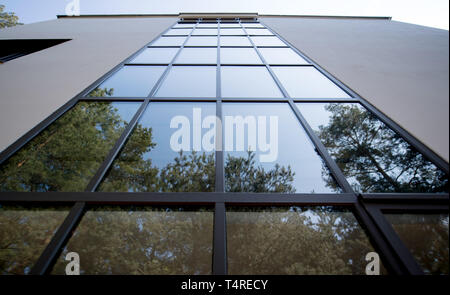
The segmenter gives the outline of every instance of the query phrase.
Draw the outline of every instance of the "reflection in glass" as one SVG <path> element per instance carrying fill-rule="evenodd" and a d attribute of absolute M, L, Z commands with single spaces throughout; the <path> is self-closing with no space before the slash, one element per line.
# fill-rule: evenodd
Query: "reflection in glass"
<path fill-rule="evenodd" d="M 246 29 L 247 34 L 250 35 L 274 35 L 267 29 Z"/>
<path fill-rule="evenodd" d="M 154 42 L 149 46 L 180 46 L 185 42 L 186 38 L 187 37 L 160 37 Z"/>
<path fill-rule="evenodd" d="M 178 48 L 147 48 L 129 63 L 139 63 L 160 64 L 168 64 L 171 62 L 178 50 Z"/>
<path fill-rule="evenodd" d="M 212 256 L 213 221 L 213 212 L 206 209 L 182 208 L 132 207 L 98 207 L 87 211 L 54 267 L 51 274 L 65 274 L 65 268 L 68 262 L 63 259 L 68 252 L 77 252 L 80 257 L 80 274 L 117 274 L 148 275 L 152 274 L 164 275 L 187 274 L 192 275 L 211 274 Z"/>
<path fill-rule="evenodd" d="M 114 74 L 99 86 L 91 92 L 88 96 L 93 97 L 98 97 L 99 89 L 113 89 L 109 92 L 105 93 L 105 96 L 122 97 L 147 97 L 154 86 L 162 74 L 166 67 L 164 66 L 125 66 Z"/>
<path fill-rule="evenodd" d="M 186 43 L 185 46 L 217 46 L 218 40 L 219 39 L 215 36 L 213 37 L 203 36 L 191 36 Z"/>
<path fill-rule="evenodd" d="M 36 192 L 59 191 L 84 191 L 88 183 L 99 167 L 137 110 L 140 105 L 140 102 L 80 102 L 38 135 L 0 166 L 0 191 L 31 191 Z"/>
<path fill-rule="evenodd" d="M 163 34 L 169 36 L 172 35 L 189 35 L 192 31 L 192 29 L 172 29 L 167 32 Z"/>
<path fill-rule="evenodd" d="M 220 56 L 221 64 L 262 64 L 262 62 L 254 48 L 220 48 Z"/>
<path fill-rule="evenodd" d="M 64 220 L 70 208 L 65 207 L 59 207 L 55 208 L 49 207 L 28 207 L 0 204 L 0 275 L 13 274 L 18 275 L 29 274 L 34 264 L 40 256 L 60 225 Z"/>
<path fill-rule="evenodd" d="M 259 50 L 263 57 L 269 65 L 270 64 L 307 64 L 309 63 L 305 60 L 299 55 L 289 48 L 259 48 Z"/>
<path fill-rule="evenodd" d="M 173 66 L 170 70 L 166 78 L 159 89 L 156 93 L 155 97 L 216 97 L 216 66 Z"/>
<path fill-rule="evenodd" d="M 246 28 L 264 28 L 264 26 L 258 23 L 242 23 L 242 25 Z"/>
<path fill-rule="evenodd" d="M 283 98 L 282 94 L 266 67 L 225 66 L 221 66 L 222 97 L 250 97 L 259 98 L 268 97 Z"/>
<path fill-rule="evenodd" d="M 218 24 L 216 23 L 199 23 L 197 26 L 197 28 L 217 28 Z"/>
<path fill-rule="evenodd" d="M 356 103 L 298 103 L 297 105 L 309 124 L 319 137 L 341 169 L 354 189 L 358 192 L 408 192 L 427 193 L 448 192 L 448 176 L 429 161 L 402 138 L 360 105 Z"/>
<path fill-rule="evenodd" d="M 215 164 L 214 151 L 207 151 L 202 141 L 208 135 L 211 128 L 201 128 L 202 121 L 208 116 L 216 116 L 215 103 L 167 102 L 151 102 L 118 157 L 113 163 L 112 167 L 99 187 L 99 191 L 152 192 L 199 192 L 214 191 L 215 175 Z M 173 150 L 178 147 L 171 144 L 172 136 L 178 144 L 187 143 L 188 148 L 179 147 L 184 151 L 180 152 Z M 172 118 L 183 116 L 183 123 L 171 125 Z M 188 135 L 186 138 L 178 137 L 180 130 L 186 130 Z M 197 111 L 194 118 L 194 107 Z M 194 134 L 200 134 L 197 138 Z"/>
<path fill-rule="evenodd" d="M 227 222 L 227 239 L 228 273 L 232 275 L 326 275 L 349 274 L 364 275 L 367 262 L 365 260 L 366 253 L 374 251 L 364 232 L 351 212 L 331 207 L 293 207 L 239 208 L 227 208 L 226 218 Z M 380 268 L 384 274 L 384 268 Z"/>
<path fill-rule="evenodd" d="M 416 260 L 426 274 L 449 274 L 449 214 L 397 214 L 391 213 L 385 215 L 402 241 L 409 249 Z"/>
<path fill-rule="evenodd" d="M 172 27 L 175 28 L 193 28 L 195 25 L 195 23 L 179 23 L 177 24 L 176 24 Z"/>
<path fill-rule="evenodd" d="M 252 36 L 251 39 L 255 44 L 257 46 L 277 46 L 286 47 L 287 45 L 281 41 L 278 37 L 274 36 Z"/>
<path fill-rule="evenodd" d="M 230 36 L 221 36 L 220 38 L 220 42 L 221 46 L 252 46 L 248 38 L 249 37 Z"/>
<path fill-rule="evenodd" d="M 217 48 L 183 48 L 175 61 L 176 64 L 217 64 Z M 217 44 L 217 39 L 216 42 Z"/>
<path fill-rule="evenodd" d="M 271 192 L 294 193 L 328 193 L 341 192 L 331 175 L 287 103 L 223 103 L 225 152 L 225 190 L 232 192 Z M 250 145 L 254 145 L 253 152 L 248 152 Z M 243 145 L 239 147 L 237 143 L 242 138 Z M 242 123 L 239 123 L 237 116 L 242 116 Z M 266 149 L 260 141 L 269 145 Z M 251 143 L 251 138 L 255 138 L 255 142 Z M 243 125 L 245 119 L 247 124 Z"/>
<path fill-rule="evenodd" d="M 218 30 L 216 29 L 212 29 L 206 28 L 208 29 L 195 29 L 192 34 L 192 35 L 196 36 L 194 35 L 216 35 L 218 34 Z"/>
<path fill-rule="evenodd" d="M 312 66 L 303 67 L 271 67 L 280 81 L 291 97 L 296 98 L 347 98 L 351 97 L 330 80 Z"/>
<path fill-rule="evenodd" d="M 221 35 L 246 35 L 244 31 L 241 29 L 225 28 L 223 29 L 221 29 L 220 32 Z"/>

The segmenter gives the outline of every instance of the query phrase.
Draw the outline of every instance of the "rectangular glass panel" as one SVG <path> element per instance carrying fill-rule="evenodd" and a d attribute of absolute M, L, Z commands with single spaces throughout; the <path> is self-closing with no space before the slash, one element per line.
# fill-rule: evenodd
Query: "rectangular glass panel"
<path fill-rule="evenodd" d="M 220 60 L 221 64 L 262 64 L 262 62 L 254 48 L 220 48 Z"/>
<path fill-rule="evenodd" d="M 112 97 L 147 97 L 166 68 L 165 66 L 139 66 L 124 66 L 91 92 L 88 96 L 93 97 L 97 97 L 101 94 Z"/>
<path fill-rule="evenodd" d="M 274 66 L 272 68 L 279 80 L 292 98 L 350 98 L 350 96 L 325 76 L 313 67 L 278 67 Z"/>
<path fill-rule="evenodd" d="M 221 46 L 252 46 L 252 45 L 249 40 L 248 37 L 228 36 L 221 36 L 220 38 L 220 42 Z"/>
<path fill-rule="evenodd" d="M 268 71 L 265 67 L 255 67 L 233 66 L 221 66 L 222 94 L 223 97 L 270 97 L 281 98 L 284 97 Z"/>
<path fill-rule="evenodd" d="M 220 26 L 222 28 L 241 28 L 240 24 L 238 23 L 221 23 Z"/>
<path fill-rule="evenodd" d="M 139 63 L 160 64 L 169 64 L 172 60 L 179 49 L 180 48 L 147 48 L 129 63 Z"/>
<path fill-rule="evenodd" d="M 193 28 L 195 25 L 195 23 L 179 23 L 175 25 L 174 24 L 173 28 Z"/>
<path fill-rule="evenodd" d="M 216 35 L 218 34 L 218 30 L 216 29 L 205 28 L 203 29 L 195 29 L 192 34 L 193 35 Z"/>
<path fill-rule="evenodd" d="M 149 46 L 180 46 L 185 42 L 186 38 L 187 37 L 160 37 L 154 42 Z"/>
<path fill-rule="evenodd" d="M 365 233 L 358 223 L 352 212 L 334 207 L 265 207 L 241 208 L 228 208 L 226 213 L 227 227 L 228 274 L 235 275 L 364 275 L 366 264 L 365 257 L 368 252 L 374 252 L 373 248 Z M 383 268 L 381 273 L 385 273 Z"/>
<path fill-rule="evenodd" d="M 244 31 L 241 29 L 225 28 L 224 28 L 220 30 L 220 34 L 223 35 L 246 35 Z"/>
<path fill-rule="evenodd" d="M 183 274 L 190 275 L 211 274 L 212 259 L 213 221 L 214 213 L 210 210 L 202 208 L 128 207 L 108 206 L 110 207 L 97 207 L 87 211 L 52 270 L 51 274 L 65 274 L 65 268 L 68 262 L 64 258 L 68 252 L 77 252 L 80 257 L 80 274 L 85 275 L 121 274 L 126 275 L 168 275 Z"/>
<path fill-rule="evenodd" d="M 267 29 L 246 29 L 247 34 L 250 35 L 274 35 Z"/>
<path fill-rule="evenodd" d="M 113 163 L 112 167 L 99 187 L 99 191 L 142 192 L 203 192 L 214 191 L 215 175 L 214 144 L 211 145 L 211 135 L 215 136 L 215 129 L 204 125 L 205 118 L 216 115 L 215 103 L 167 102 L 151 102 L 118 157 Z"/>
<path fill-rule="evenodd" d="M 284 103 L 228 103 L 223 103 L 225 153 L 225 190 L 232 192 L 261 192 L 296 193 L 331 193 L 340 192 L 340 189 L 330 174 L 325 164 L 320 157 L 288 104 Z"/>
<path fill-rule="evenodd" d="M 0 166 L 0 191 L 21 191 L 44 192 L 50 191 L 71 192 L 85 191 L 87 185 L 137 110 L 141 103 L 137 102 L 80 102 L 34 138 Z"/>
<path fill-rule="evenodd" d="M 435 193 L 448 192 L 448 175 L 439 169 L 402 138 L 364 108 L 357 103 L 298 103 L 297 105 L 301 112 L 327 149 L 331 156 L 336 162 L 346 176 L 348 181 L 357 192 L 377 193 L 390 192 L 398 192 Z"/>
<path fill-rule="evenodd" d="M 197 26 L 197 28 L 217 28 L 218 26 L 218 24 L 216 23 L 199 23 Z"/>
<path fill-rule="evenodd" d="M 68 214 L 69 208 L 65 207 L 44 207 L 30 206 L 24 207 L 16 205 L 12 205 L 0 204 L 0 275 L 20 275 L 29 274 L 34 264 L 40 256 L 51 239 Z"/>
<path fill-rule="evenodd" d="M 259 51 L 265 60 L 269 64 L 307 64 L 309 63 L 299 55 L 289 48 L 258 48 Z"/>
<path fill-rule="evenodd" d="M 287 45 L 281 41 L 278 37 L 274 36 L 254 36 L 250 37 L 257 47 L 258 46 L 276 46 L 287 47 Z"/>
<path fill-rule="evenodd" d="M 192 29 L 172 29 L 163 34 L 168 36 L 172 35 L 189 35 L 192 31 Z"/>
<path fill-rule="evenodd" d="M 398 214 L 390 213 L 384 215 L 392 225 L 395 231 L 403 242 L 409 249 L 416 260 L 426 274 L 449 274 L 449 214 Z"/>
<path fill-rule="evenodd" d="M 179 55 L 175 61 L 176 64 L 217 64 L 217 48 L 183 48 Z"/>
<path fill-rule="evenodd" d="M 212 37 L 195 36 L 191 36 L 186 43 L 185 46 L 217 46 L 218 42 L 218 38 L 216 36 Z"/>
<path fill-rule="evenodd" d="M 246 28 L 265 28 L 264 26 L 258 23 L 242 23 L 242 25 Z"/>
<path fill-rule="evenodd" d="M 158 97 L 216 97 L 216 66 L 173 66 L 155 96 Z"/>

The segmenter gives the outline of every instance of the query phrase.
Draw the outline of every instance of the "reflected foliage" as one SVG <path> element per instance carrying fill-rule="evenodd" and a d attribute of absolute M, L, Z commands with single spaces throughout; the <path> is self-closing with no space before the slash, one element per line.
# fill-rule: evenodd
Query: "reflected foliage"
<path fill-rule="evenodd" d="M 448 214 L 436 215 L 402 214 L 385 214 L 386 218 L 390 221 L 394 229 L 404 243 L 410 250 L 413 255 L 426 274 L 449 274 L 449 218 Z"/>
<path fill-rule="evenodd" d="M 98 168 L 115 142 L 124 130 L 126 123 L 118 113 L 117 109 L 110 102 L 80 102 L 69 111 L 43 131 L 4 163 L 0 168 L 0 191 L 31 191 L 35 192 L 58 191 L 83 191 L 87 184 Z"/>
<path fill-rule="evenodd" d="M 37 260 L 68 213 L 68 208 L 49 208 L 31 207 L 9 206 L 0 205 L 0 274 L 28 274 Z"/>
<path fill-rule="evenodd" d="M 109 97 L 113 96 L 114 92 L 114 88 L 104 88 L 96 87 L 95 89 L 90 92 L 88 96 L 91 97 Z"/>
<path fill-rule="evenodd" d="M 211 274 L 212 258 L 213 212 L 203 209 L 198 211 L 182 208 L 160 208 L 142 207 L 138 208 L 130 207 L 100 207 L 87 212 L 52 271 L 53 274 L 65 274 L 65 268 L 68 262 L 63 259 L 68 252 L 76 251 L 80 256 L 80 274 L 157 274 L 161 275 L 176 274 Z"/>
<path fill-rule="evenodd" d="M 385 125 L 372 114 L 355 104 L 343 104 L 336 103 L 326 105 L 325 108 L 330 114 L 328 126 L 320 125 L 318 135 L 346 176 L 348 180 L 356 191 L 361 192 L 448 192 L 448 176 L 425 158 L 403 139 Z M 329 181 L 330 186 L 336 185 Z"/>
<path fill-rule="evenodd" d="M 323 207 L 305 208 L 293 207 L 287 208 L 275 207 L 271 208 L 233 208 L 227 212 L 227 234 L 229 274 L 251 274 L 255 275 L 266 274 L 308 275 L 329 274 L 365 274 L 366 261 L 364 256 L 373 249 L 368 239 L 351 212 L 339 211 L 330 207 Z M 384 268 L 381 273 L 385 273 Z"/>

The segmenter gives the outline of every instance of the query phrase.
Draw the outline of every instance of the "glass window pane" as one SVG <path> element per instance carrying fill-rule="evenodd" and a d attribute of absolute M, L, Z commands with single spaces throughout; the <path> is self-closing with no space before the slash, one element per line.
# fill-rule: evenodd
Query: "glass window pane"
<path fill-rule="evenodd" d="M 348 181 L 357 192 L 408 192 L 427 193 L 448 192 L 448 176 L 429 161 L 409 144 L 372 114 L 356 103 L 298 103 L 297 105 L 301 112 L 328 150 L 330 154 L 346 176 Z"/>
<path fill-rule="evenodd" d="M 160 37 L 154 42 L 149 46 L 180 46 L 185 42 L 186 38 L 187 37 Z"/>
<path fill-rule="evenodd" d="M 167 36 L 174 35 L 189 35 L 191 33 L 192 29 L 172 29 L 163 34 L 165 35 L 169 35 Z"/>
<path fill-rule="evenodd" d="M 274 35 L 267 29 L 246 29 L 247 34 L 250 35 Z"/>
<path fill-rule="evenodd" d="M 217 64 L 217 48 L 183 48 L 176 60 L 175 63 L 180 64 Z"/>
<path fill-rule="evenodd" d="M 221 46 L 252 46 L 252 45 L 249 40 L 248 37 L 228 36 L 221 36 L 220 39 Z"/>
<path fill-rule="evenodd" d="M 197 28 L 217 28 L 218 26 L 218 24 L 216 23 L 199 23 L 197 26 Z"/>
<path fill-rule="evenodd" d="M 65 268 L 68 262 L 64 259 L 67 252 L 77 252 L 80 257 L 80 274 L 85 275 L 101 274 L 142 275 L 164 275 L 187 274 L 192 275 L 211 274 L 212 258 L 213 220 L 213 211 L 206 209 L 183 208 L 139 207 L 124 207 L 111 206 L 107 207 L 97 207 L 87 211 L 54 267 L 51 274 L 65 274 Z"/>
<path fill-rule="evenodd" d="M 218 34 L 218 30 L 216 29 L 204 28 L 206 29 L 195 29 L 192 35 L 216 35 Z"/>
<path fill-rule="evenodd" d="M 185 46 L 217 46 L 218 40 L 218 39 L 216 36 L 212 37 L 207 37 L 191 36 L 186 43 Z"/>
<path fill-rule="evenodd" d="M 241 28 L 240 24 L 238 23 L 221 23 L 220 26 L 222 28 Z"/>
<path fill-rule="evenodd" d="M 171 69 L 166 78 L 157 92 L 155 97 L 216 97 L 216 66 L 173 66 Z"/>
<path fill-rule="evenodd" d="M 268 71 L 265 67 L 254 67 L 232 66 L 223 66 L 221 69 L 222 91 L 222 97 L 269 97 L 282 98 L 283 96 L 281 92 L 278 88 L 275 82 Z"/>
<path fill-rule="evenodd" d="M 252 36 L 254 37 L 250 37 L 257 47 L 258 46 L 277 46 L 286 47 L 287 45 L 281 41 L 278 37 L 274 36 Z"/>
<path fill-rule="evenodd" d="M 268 64 L 307 64 L 309 63 L 305 60 L 299 55 L 289 48 L 260 48 L 258 49 Z"/>
<path fill-rule="evenodd" d="M 26 207 L 11 205 L 0 204 L 0 275 L 20 275 L 29 274 L 34 264 L 40 256 L 51 239 L 69 212 L 69 208 L 65 207 Z"/>
<path fill-rule="evenodd" d="M 220 56 L 221 64 L 263 64 L 257 53 L 253 48 L 220 48 Z"/>
<path fill-rule="evenodd" d="M 215 103 L 167 102 L 151 102 L 132 133 L 130 138 L 117 158 L 113 163 L 111 169 L 100 186 L 98 191 L 151 192 L 197 192 L 214 191 L 215 173 L 214 146 L 207 145 L 214 139 L 209 140 L 212 128 L 202 128 L 202 122 L 209 116 L 216 116 Z"/>
<path fill-rule="evenodd" d="M 165 66 L 125 66 L 114 74 L 99 86 L 91 92 L 88 96 L 93 97 L 98 97 L 102 92 L 99 92 L 99 89 L 105 89 L 104 96 L 121 97 L 147 97 L 154 86 L 166 68 Z"/>
<path fill-rule="evenodd" d="M 227 222 L 227 238 L 228 274 L 235 275 L 364 275 L 367 263 L 365 259 L 366 253 L 375 251 L 365 233 L 351 212 L 333 207 L 265 207 L 240 208 L 227 208 L 226 218 Z M 386 274 L 385 270 L 381 267 L 381 273 Z"/>
<path fill-rule="evenodd" d="M 220 34 L 223 35 L 246 35 L 244 31 L 241 29 L 225 28 L 224 28 L 220 30 Z"/>
<path fill-rule="evenodd" d="M 325 76 L 313 67 L 271 67 L 291 97 L 296 98 L 349 98 L 350 96 Z"/>
<path fill-rule="evenodd" d="M 80 102 L 38 135 L 0 166 L 0 191 L 31 191 L 36 192 L 59 191 L 84 191 L 87 185 L 125 128 L 126 124 L 131 120 L 141 103 L 137 102 Z"/>
<path fill-rule="evenodd" d="M 385 214 L 385 216 L 392 225 L 395 231 L 403 242 L 410 250 L 416 260 L 426 274 L 449 274 L 449 214 Z"/>
<path fill-rule="evenodd" d="M 264 26 L 258 23 L 242 23 L 242 25 L 246 28 L 264 28 Z"/>
<path fill-rule="evenodd" d="M 341 192 L 334 180 L 303 129 L 288 104 L 284 103 L 223 103 L 225 152 L 225 183 L 226 191 L 237 192 L 271 192 L 294 193 L 326 193 Z"/>
<path fill-rule="evenodd" d="M 141 63 L 162 64 L 169 64 L 172 60 L 179 49 L 180 48 L 147 48 L 129 63 Z"/>

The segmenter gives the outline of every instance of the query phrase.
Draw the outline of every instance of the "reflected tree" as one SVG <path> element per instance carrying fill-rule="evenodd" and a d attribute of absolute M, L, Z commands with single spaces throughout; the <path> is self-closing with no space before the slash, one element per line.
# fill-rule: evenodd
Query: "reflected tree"
<path fill-rule="evenodd" d="M 326 105 L 325 109 L 331 113 L 329 124 L 325 126 L 319 126 L 318 135 L 349 181 L 357 192 L 448 192 L 448 176 L 425 158 L 403 139 L 385 125 L 372 114 L 356 105 L 335 103 Z M 329 178 L 328 183 L 330 187 L 336 186 Z M 328 177 L 324 170 L 323 177 Z"/>

